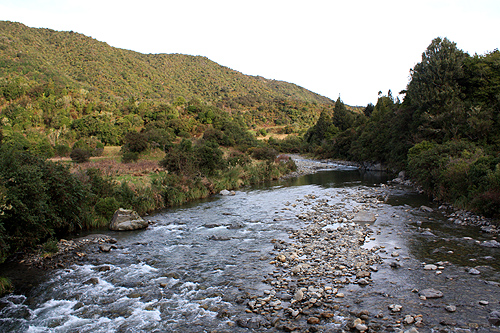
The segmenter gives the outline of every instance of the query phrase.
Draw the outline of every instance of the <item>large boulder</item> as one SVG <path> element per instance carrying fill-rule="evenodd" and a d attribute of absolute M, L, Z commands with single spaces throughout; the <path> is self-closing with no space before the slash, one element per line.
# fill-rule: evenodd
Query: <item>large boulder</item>
<path fill-rule="evenodd" d="M 148 227 L 148 222 L 138 215 L 138 213 L 132 210 L 128 210 L 119 208 L 114 214 L 109 226 L 109 229 L 117 231 L 124 231 L 142 229 Z"/>

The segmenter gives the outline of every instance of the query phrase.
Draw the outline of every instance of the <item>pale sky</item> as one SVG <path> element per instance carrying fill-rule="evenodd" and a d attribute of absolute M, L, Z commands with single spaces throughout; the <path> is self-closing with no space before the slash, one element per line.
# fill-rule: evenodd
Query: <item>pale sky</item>
<path fill-rule="evenodd" d="M 500 47 L 500 0 L 420 0 L 416 1 L 392 0 L 301 0 L 251 0 L 133 0 L 86 0 L 74 1 L 52 0 L 0 0 L 0 20 L 19 22 L 31 27 L 40 27 L 81 33 L 107 43 L 112 46 L 144 53 L 178 53 L 204 56 L 220 64 L 246 74 L 291 82 L 334 100 L 340 97 L 347 105 L 364 105 L 376 102 L 378 92 L 392 90 L 394 97 L 407 86 L 410 69 L 421 60 L 421 55 L 435 37 L 445 37 L 457 43 L 457 47 L 471 54 L 484 54 Z"/>

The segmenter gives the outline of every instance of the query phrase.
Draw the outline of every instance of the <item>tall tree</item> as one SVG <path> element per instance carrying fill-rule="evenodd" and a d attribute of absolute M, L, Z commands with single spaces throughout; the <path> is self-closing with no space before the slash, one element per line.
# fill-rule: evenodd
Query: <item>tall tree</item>
<path fill-rule="evenodd" d="M 447 39 L 435 38 L 422 55 L 422 61 L 411 70 L 411 79 L 407 87 L 405 103 L 413 113 L 413 119 L 412 130 L 419 136 L 440 142 L 444 140 L 459 136 L 459 124 L 465 122 L 465 108 L 462 99 L 462 90 L 459 82 L 464 78 L 464 71 L 463 66 L 468 54 L 457 48 L 455 44 Z"/>
<path fill-rule="evenodd" d="M 351 127 L 353 120 L 352 114 L 348 111 L 345 105 L 340 98 L 339 96 L 337 100 L 335 103 L 334 111 L 333 112 L 332 121 L 333 125 L 337 127 L 340 131 L 343 131 Z"/>

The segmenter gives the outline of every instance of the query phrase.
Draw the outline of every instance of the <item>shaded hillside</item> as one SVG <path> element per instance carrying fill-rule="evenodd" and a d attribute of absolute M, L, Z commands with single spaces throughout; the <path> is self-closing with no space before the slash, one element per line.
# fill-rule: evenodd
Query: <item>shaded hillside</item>
<path fill-rule="evenodd" d="M 206 101 L 222 101 L 227 103 L 236 98 L 245 98 L 265 100 L 282 99 L 294 99 L 307 102 L 333 104 L 331 100 L 290 83 L 249 76 L 220 65 L 204 57 L 175 54 L 144 54 L 117 48 L 78 33 L 54 31 L 49 29 L 34 29 L 18 23 L 4 21 L 0 23 L 0 77 L 21 73 L 31 79 L 38 81 L 52 80 L 61 84 L 89 90 L 97 89 L 100 93 L 125 98 L 150 98 L 170 101 L 179 96 L 189 99 L 196 97 Z"/>

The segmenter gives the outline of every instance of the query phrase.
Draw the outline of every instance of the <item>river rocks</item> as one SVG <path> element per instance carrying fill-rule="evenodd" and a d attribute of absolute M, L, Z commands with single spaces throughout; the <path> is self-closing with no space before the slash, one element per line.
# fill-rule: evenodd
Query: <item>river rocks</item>
<path fill-rule="evenodd" d="M 141 229 L 148 227 L 148 222 L 139 216 L 136 211 L 119 208 L 114 214 L 109 226 L 109 229 L 117 231 L 127 231 Z"/>
<path fill-rule="evenodd" d="M 491 325 L 496 326 L 500 326 L 500 311 L 492 311 L 489 315 L 488 317 L 488 321 Z"/>
<path fill-rule="evenodd" d="M 110 252 L 112 248 L 113 249 L 116 249 L 117 247 L 116 245 L 112 244 L 101 244 L 99 247 L 100 251 L 105 252 Z"/>
<path fill-rule="evenodd" d="M 448 305 L 444 307 L 446 308 L 445 309 L 446 311 L 451 313 L 456 312 L 457 309 L 456 306 L 452 305 Z"/>
<path fill-rule="evenodd" d="M 480 275 L 481 273 L 478 269 L 474 268 L 470 268 L 468 271 L 469 274 L 474 275 Z"/>
<path fill-rule="evenodd" d="M 425 299 L 430 299 L 439 298 L 443 297 L 443 293 L 441 291 L 432 288 L 426 289 L 420 291 L 418 296 L 425 297 Z"/>
<path fill-rule="evenodd" d="M 423 269 L 426 270 L 437 270 L 438 266 L 437 266 L 433 264 L 426 264 Z"/>
<path fill-rule="evenodd" d="M 368 212 L 364 211 L 361 211 L 356 214 L 353 219 L 352 222 L 360 224 L 371 223 L 375 222 L 376 220 L 375 214 Z"/>
<path fill-rule="evenodd" d="M 85 281 L 84 284 L 88 284 L 97 285 L 99 283 L 99 279 L 94 277 L 95 278 L 91 278 Z"/>
<path fill-rule="evenodd" d="M 402 305 L 395 304 L 391 304 L 387 307 L 392 311 L 390 312 L 401 312 L 402 308 Z"/>
<path fill-rule="evenodd" d="M 500 242 L 499 242 L 495 240 L 491 240 L 489 241 L 485 241 L 480 244 L 480 245 L 484 247 L 495 248 L 500 248 Z"/>
<path fill-rule="evenodd" d="M 435 210 L 427 206 L 423 205 L 421 207 L 420 205 L 420 210 L 424 212 L 428 212 L 429 213 L 434 211 Z"/>
<path fill-rule="evenodd" d="M 219 193 L 220 195 L 225 196 L 234 196 L 236 194 L 235 191 L 221 190 Z"/>

